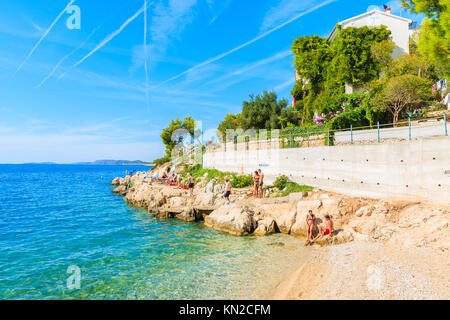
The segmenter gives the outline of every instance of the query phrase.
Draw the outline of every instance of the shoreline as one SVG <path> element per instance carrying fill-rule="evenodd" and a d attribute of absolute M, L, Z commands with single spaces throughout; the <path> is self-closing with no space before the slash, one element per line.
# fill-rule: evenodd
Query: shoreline
<path fill-rule="evenodd" d="M 322 300 L 326 299 L 351 300 L 450 300 L 450 279 L 447 274 L 450 261 L 449 253 L 436 251 L 429 248 L 420 248 L 398 247 L 385 243 L 356 242 L 314 250 L 310 256 L 297 270 L 286 277 L 272 292 L 271 299 L 278 300 Z"/>
<path fill-rule="evenodd" d="M 314 246 L 305 249 L 309 252 L 305 262 L 295 267 L 295 271 L 283 273 L 283 280 L 266 296 L 270 299 L 450 299 L 449 265 L 450 234 L 448 228 L 450 221 L 450 206 L 440 206 L 432 203 L 360 198 L 319 190 L 294 194 L 281 198 L 253 199 L 249 189 L 233 189 L 230 206 L 220 197 L 223 191 L 220 184 L 201 178 L 191 198 L 187 191 L 168 186 L 147 184 L 145 179 L 158 171 L 165 171 L 167 167 L 155 168 L 148 172 L 138 172 L 134 177 L 116 178 L 111 184 L 117 186 L 114 192 L 122 195 L 129 204 L 146 209 L 150 215 L 163 219 L 176 218 L 187 222 L 202 221 L 205 226 L 236 236 L 254 235 L 259 236 L 281 233 L 298 238 L 300 247 L 306 235 L 306 213 L 311 208 L 320 224 L 327 213 L 332 216 L 336 231 L 332 236 L 326 236 L 316 241 Z M 437 273 L 429 272 L 429 260 L 436 266 Z M 128 189 L 124 186 L 131 182 L 133 186 Z M 290 264 L 286 269 L 293 270 Z"/>

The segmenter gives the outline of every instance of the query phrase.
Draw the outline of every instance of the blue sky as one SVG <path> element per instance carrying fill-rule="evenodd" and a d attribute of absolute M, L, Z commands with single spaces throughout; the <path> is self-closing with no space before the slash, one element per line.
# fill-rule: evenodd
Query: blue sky
<path fill-rule="evenodd" d="M 382 6 L 384 2 L 341 0 L 147 0 L 147 28 L 144 28 L 144 0 L 111 1 L 99 0 L 77 0 L 73 2 L 81 9 L 81 29 L 68 29 L 66 22 L 70 15 L 63 12 L 70 0 L 8 1 L 2 0 L 0 7 L 0 163 L 14 163 L 52 161 L 63 163 L 101 159 L 137 159 L 150 161 L 164 154 L 159 135 L 172 118 L 190 116 L 202 121 L 203 130 L 214 129 L 227 113 L 239 112 L 243 101 L 251 94 L 257 94 L 265 90 L 275 90 L 280 97 L 291 99 L 289 93 L 294 83 L 293 57 L 289 50 L 295 37 L 314 34 L 327 37 L 337 22 L 367 11 L 370 6 Z M 387 1 L 395 14 L 400 14 L 400 1 Z M 418 20 L 403 9 L 402 16 Z"/>

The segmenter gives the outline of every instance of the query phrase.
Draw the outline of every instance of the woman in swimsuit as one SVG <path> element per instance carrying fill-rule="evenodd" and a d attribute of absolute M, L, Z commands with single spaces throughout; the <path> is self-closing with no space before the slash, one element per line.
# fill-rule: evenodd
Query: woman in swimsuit
<path fill-rule="evenodd" d="M 318 236 L 314 239 L 312 240 L 313 242 L 319 238 L 323 237 L 327 235 L 331 235 L 334 231 L 334 228 L 333 223 L 330 216 L 326 214 L 325 219 L 326 219 L 325 226 L 320 225 L 318 226 L 319 230 L 319 232 Z"/>
<path fill-rule="evenodd" d="M 315 223 L 316 218 L 311 209 L 309 211 L 306 217 L 307 231 L 307 241 L 312 241 L 312 234 L 314 229 Z"/>
<path fill-rule="evenodd" d="M 259 197 L 258 196 L 259 185 L 260 181 L 259 183 L 260 178 L 258 173 L 259 172 L 255 171 L 253 177 L 254 185 L 254 189 L 253 193 L 255 198 Z"/>
<path fill-rule="evenodd" d="M 260 192 L 260 198 L 263 198 L 264 196 L 263 185 L 264 175 L 261 170 L 262 169 L 258 169 L 259 179 L 259 183 L 258 188 Z"/>

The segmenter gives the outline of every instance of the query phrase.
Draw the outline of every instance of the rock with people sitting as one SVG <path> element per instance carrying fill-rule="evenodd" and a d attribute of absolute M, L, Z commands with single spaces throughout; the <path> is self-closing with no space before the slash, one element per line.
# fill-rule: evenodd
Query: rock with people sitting
<path fill-rule="evenodd" d="M 249 188 L 232 188 L 232 176 L 226 176 L 222 179 L 205 175 L 195 178 L 189 173 L 181 172 L 169 164 L 146 172 L 136 172 L 123 178 L 117 177 L 110 183 L 117 187 L 112 191 L 124 196 L 124 200 L 135 206 L 147 208 L 150 214 L 159 218 L 176 218 L 186 221 L 194 221 L 205 220 L 205 225 L 236 235 L 256 234 L 260 236 L 278 232 L 305 239 L 307 244 L 327 245 L 343 243 L 354 240 L 373 241 L 392 241 L 422 245 L 426 243 L 443 243 L 440 239 L 446 239 L 446 228 L 450 223 L 446 209 L 424 209 L 418 204 L 371 199 L 354 198 L 335 193 L 316 190 L 293 197 L 283 197 L 283 201 L 275 201 L 259 198 L 264 197 L 264 175 L 260 169 L 253 173 L 253 186 Z M 424 221 L 431 221 L 419 238 L 407 236 L 422 225 Z M 416 215 L 418 218 L 405 219 Z"/>

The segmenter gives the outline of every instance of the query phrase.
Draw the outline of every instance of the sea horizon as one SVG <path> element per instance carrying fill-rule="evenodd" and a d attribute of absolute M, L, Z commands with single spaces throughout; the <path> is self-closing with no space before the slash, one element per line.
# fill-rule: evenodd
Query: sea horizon
<path fill-rule="evenodd" d="M 145 210 L 129 206 L 122 198 L 109 192 L 113 189 L 109 184 L 114 177 L 125 175 L 125 166 L 0 165 L 0 177 L 7 191 L 0 195 L 2 206 L 0 213 L 0 248 L 2 255 L 0 262 L 0 299 L 227 299 L 266 298 L 287 273 L 294 270 L 307 254 L 300 240 L 284 235 L 278 234 L 267 237 L 237 237 L 205 227 L 202 223 L 189 223 L 177 220 L 159 220 L 150 216 Z M 81 284 L 79 289 L 68 288 L 68 280 L 77 267 L 81 272 Z M 128 170 L 147 171 L 148 167 L 131 165 Z"/>

